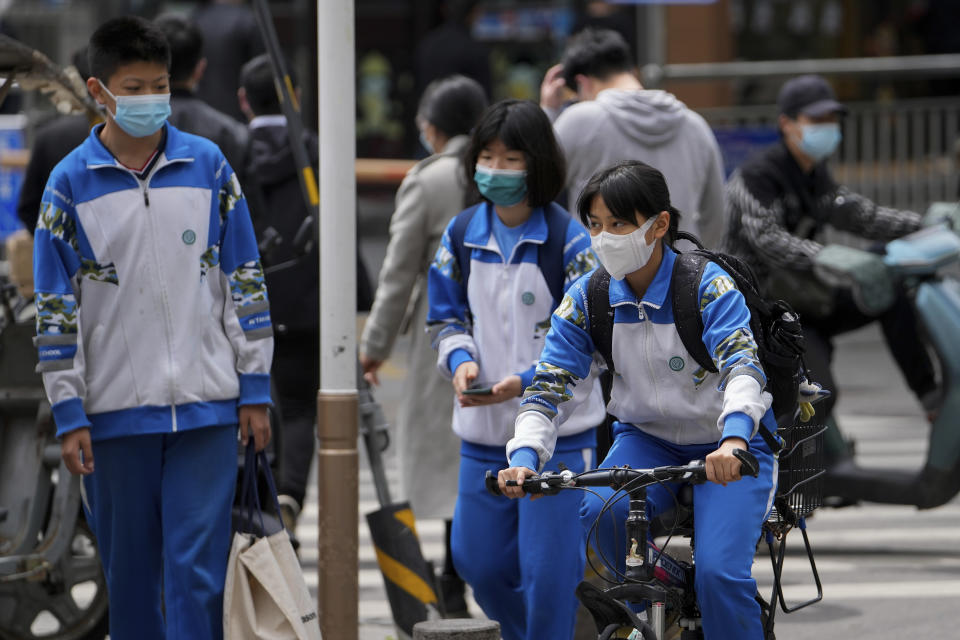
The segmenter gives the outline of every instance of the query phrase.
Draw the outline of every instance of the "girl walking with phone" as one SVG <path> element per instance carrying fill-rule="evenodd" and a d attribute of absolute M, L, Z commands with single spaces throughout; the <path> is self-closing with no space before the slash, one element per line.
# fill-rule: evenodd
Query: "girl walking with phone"
<path fill-rule="evenodd" d="M 483 481 L 485 470 L 504 466 L 522 391 L 531 381 L 553 313 L 568 286 L 596 265 L 588 232 L 553 201 L 564 184 L 564 161 L 547 117 L 534 102 L 507 100 L 492 105 L 481 117 L 464 157 L 465 175 L 479 192 L 480 203 L 460 213 L 447 227 L 428 276 L 429 308 L 427 319 L 441 372 L 451 378 L 455 397 L 452 428 L 462 441 L 458 494 L 452 530 L 452 554 L 457 571 L 471 586 L 476 600 L 487 616 L 499 622 L 504 640 L 529 640 L 546 637 L 564 640 L 573 638 L 576 604 L 574 589 L 583 576 L 583 532 L 578 523 L 580 495 L 546 501 L 512 501 L 486 494 Z M 555 454 L 543 468 L 582 471 L 594 466 L 595 428 L 605 417 L 599 386 L 591 376 L 563 409 L 566 418 L 556 440 Z M 541 465 L 529 451 L 517 453 L 525 464 Z M 557 541 L 548 548 L 541 542 L 548 539 Z"/>

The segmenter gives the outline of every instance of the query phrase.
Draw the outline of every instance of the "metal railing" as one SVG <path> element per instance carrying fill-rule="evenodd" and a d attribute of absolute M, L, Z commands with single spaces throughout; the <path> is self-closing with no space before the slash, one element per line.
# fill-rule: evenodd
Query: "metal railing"
<path fill-rule="evenodd" d="M 839 150 L 830 162 L 834 176 L 841 183 L 882 205 L 924 211 L 931 201 L 958 199 L 958 174 L 957 147 L 960 130 L 960 101 L 956 98 L 925 98 L 882 103 L 860 102 L 846 104 L 849 111 L 843 122 L 843 141 Z M 760 138 L 776 139 L 778 109 L 772 105 L 764 106 L 711 108 L 699 110 L 721 139 L 725 131 L 734 129 L 757 132 Z"/>
<path fill-rule="evenodd" d="M 909 99 L 886 102 L 846 102 L 849 112 L 843 123 L 843 143 L 831 162 L 835 179 L 882 205 L 924 211 L 930 202 L 938 200 L 956 201 L 958 197 L 958 137 L 960 133 L 960 98 Z M 770 79 L 779 82 L 788 77 L 810 73 L 828 76 L 853 75 L 859 78 L 908 76 L 914 78 L 960 76 L 960 53 L 912 56 L 762 61 L 741 61 L 714 63 L 647 65 L 642 69 L 644 86 L 656 87 L 665 81 L 744 80 Z M 739 149 L 724 148 L 728 173 L 744 156 L 748 146 L 777 140 L 777 107 L 763 106 L 708 108 L 698 110 L 717 133 L 723 147 L 728 135 L 741 145 Z"/>
<path fill-rule="evenodd" d="M 676 81 L 731 80 L 751 78 L 781 78 L 805 74 L 871 76 L 869 75 L 927 77 L 960 75 L 960 54 L 936 54 L 930 55 L 818 59 L 743 61 L 705 63 L 647 64 L 642 68 L 643 85 L 654 88 L 666 80 Z"/>

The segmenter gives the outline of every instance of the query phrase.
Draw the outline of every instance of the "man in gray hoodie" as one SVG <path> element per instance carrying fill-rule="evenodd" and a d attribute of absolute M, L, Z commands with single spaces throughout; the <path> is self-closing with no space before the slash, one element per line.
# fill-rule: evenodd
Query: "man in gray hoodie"
<path fill-rule="evenodd" d="M 635 74 L 629 48 L 621 35 L 611 30 L 588 28 L 572 37 L 568 43 L 561 63 L 549 69 L 541 87 L 541 106 L 554 122 L 556 134 L 567 159 L 567 194 L 572 207 L 586 183 L 596 171 L 623 160 L 641 160 L 659 169 L 665 176 L 672 203 L 682 214 L 680 228 L 699 236 L 707 247 L 719 247 L 726 228 L 723 195 L 723 165 L 718 145 L 712 131 L 701 116 L 688 108 L 673 95 L 661 90 L 645 90 Z M 576 91 L 578 102 L 563 110 L 564 86 Z"/>

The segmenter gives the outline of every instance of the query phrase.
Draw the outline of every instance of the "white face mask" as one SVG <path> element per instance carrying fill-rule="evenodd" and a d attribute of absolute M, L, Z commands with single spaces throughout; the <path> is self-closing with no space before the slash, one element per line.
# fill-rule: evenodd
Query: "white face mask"
<path fill-rule="evenodd" d="M 591 247 L 612 278 L 621 280 L 628 274 L 638 270 L 649 262 L 653 253 L 656 241 L 648 244 L 645 239 L 646 232 L 652 227 L 658 216 L 652 216 L 639 228 L 627 234 L 619 235 L 603 231 L 596 235 L 591 236 Z"/>

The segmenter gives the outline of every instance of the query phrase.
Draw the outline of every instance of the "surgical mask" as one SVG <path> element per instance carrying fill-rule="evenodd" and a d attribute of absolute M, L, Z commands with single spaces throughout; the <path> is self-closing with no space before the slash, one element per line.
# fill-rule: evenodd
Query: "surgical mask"
<path fill-rule="evenodd" d="M 429 141 L 423 131 L 421 130 L 419 134 L 419 138 L 420 142 L 423 147 L 428 153 L 432 155 L 436 153 L 436 152 L 433 146 Z"/>
<path fill-rule="evenodd" d="M 658 216 L 652 216 L 642 226 L 630 233 L 620 235 L 602 231 L 598 235 L 591 235 L 591 245 L 594 252 L 611 277 L 617 280 L 621 280 L 628 274 L 638 270 L 646 265 L 651 259 L 656 242 L 647 243 L 645 239 L 646 232 L 650 229 Z"/>
<path fill-rule="evenodd" d="M 802 125 L 800 147 L 803 152 L 816 162 L 823 160 L 832 154 L 837 148 L 842 138 L 840 127 L 838 123 L 824 123 L 820 124 L 808 124 Z"/>
<path fill-rule="evenodd" d="M 131 96 L 114 96 L 102 82 L 98 80 L 102 88 L 116 102 L 116 113 L 111 115 L 118 126 L 129 135 L 139 138 L 154 134 L 161 128 L 171 113 L 170 104 L 170 94 L 151 94 Z"/>
<path fill-rule="evenodd" d="M 527 194 L 527 186 L 526 182 L 527 172 L 523 170 L 493 169 L 477 164 L 475 170 L 474 179 L 481 194 L 496 205 L 505 206 L 515 205 L 523 201 Z"/>

